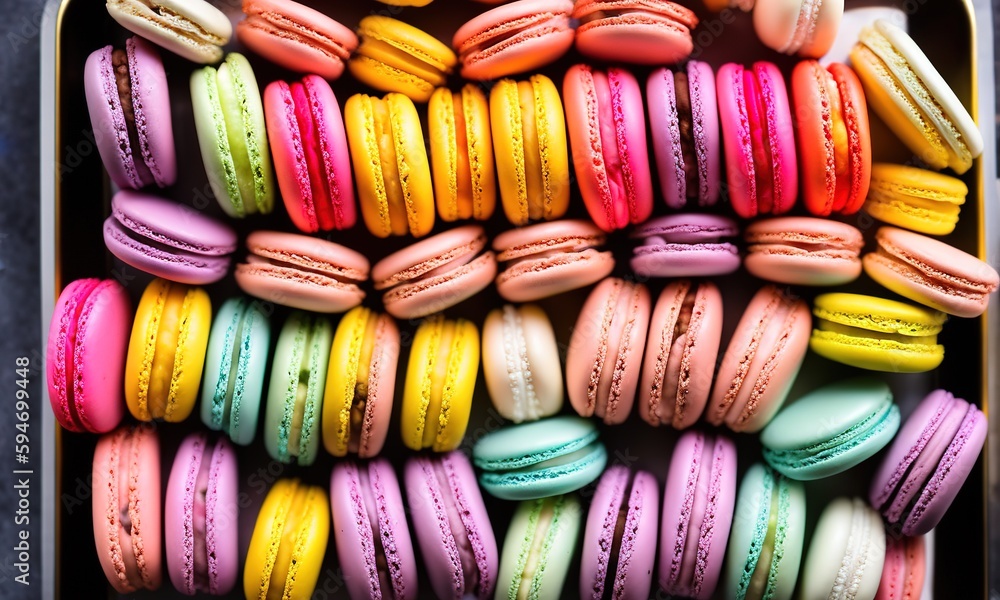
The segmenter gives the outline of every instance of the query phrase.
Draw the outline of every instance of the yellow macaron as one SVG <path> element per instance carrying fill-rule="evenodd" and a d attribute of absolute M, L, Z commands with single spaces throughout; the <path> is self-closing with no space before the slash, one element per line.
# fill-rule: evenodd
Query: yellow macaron
<path fill-rule="evenodd" d="M 437 452 L 453 451 L 461 443 L 467 427 L 479 365 L 480 345 L 478 330 L 474 324 L 465 320 L 447 320 L 439 316 L 430 318 L 421 323 L 414 336 L 408 366 L 403 397 L 401 427 L 404 445 L 414 450 L 429 448 Z"/>
<path fill-rule="evenodd" d="M 516 82 L 510 79 L 502 79 L 492 88 L 490 98 L 490 116 L 494 149 L 503 207 L 509 221 L 515 225 L 523 225 L 532 220 L 553 220 L 564 216 L 569 204 L 569 167 L 565 119 L 559 92 L 552 80 L 545 76 L 535 74 L 526 81 Z"/>
<path fill-rule="evenodd" d="M 306 600 L 311 598 L 319 576 L 329 538 L 330 510 L 327 494 L 322 487 L 305 485 L 296 479 L 278 479 L 267 494 L 256 521 L 247 553 L 243 579 L 246 598 L 280 598 L 284 600 Z"/>
<path fill-rule="evenodd" d="M 959 218 L 961 206 L 965 202 L 968 189 L 965 183 L 952 176 L 910 166 L 876 163 L 872 168 L 869 192 L 864 207 L 869 214 L 881 221 L 930 235 L 948 235 L 954 230 Z"/>
<path fill-rule="evenodd" d="M 437 88 L 431 97 L 428 106 L 428 129 L 433 177 L 438 213 L 443 220 L 448 222 L 464 219 L 486 220 L 492 216 L 496 201 L 496 181 L 488 102 L 485 94 L 479 86 L 467 83 L 458 94 L 446 88 Z"/>
<path fill-rule="evenodd" d="M 430 168 L 419 117 L 415 105 L 406 95 L 390 92 L 382 99 L 362 94 L 355 94 L 348 99 L 344 108 L 344 118 L 363 220 L 371 233 L 378 237 L 411 234 L 416 237 L 426 235 L 433 227 L 435 215 L 434 195 Z"/>
<path fill-rule="evenodd" d="M 170 422 L 180 422 L 187 418 L 193 409 L 202 375 L 211 324 L 212 309 L 208 294 L 201 288 L 155 278 L 145 289 L 136 311 L 127 355 L 125 375 L 125 394 L 128 407 L 133 417 L 145 421 L 160 419 Z"/>
<path fill-rule="evenodd" d="M 427 102 L 435 88 L 443 86 L 457 63 L 457 57 L 450 47 L 429 34 L 411 25 L 387 16 L 371 15 L 361 19 L 357 32 L 360 42 L 356 51 L 348 62 L 349 71 L 360 81 L 376 89 L 388 92 L 399 92 L 418 102 Z"/>

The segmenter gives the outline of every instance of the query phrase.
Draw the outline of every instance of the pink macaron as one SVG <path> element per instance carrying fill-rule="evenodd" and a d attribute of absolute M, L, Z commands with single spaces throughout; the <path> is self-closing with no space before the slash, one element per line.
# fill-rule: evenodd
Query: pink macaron
<path fill-rule="evenodd" d="M 714 73 L 708 64 L 700 61 L 689 61 L 685 69 L 672 70 L 660 67 L 647 78 L 646 95 L 653 146 L 663 197 L 669 207 L 679 209 L 691 202 L 703 207 L 714 205 L 719 198 L 721 175 L 721 145 L 717 98 Z"/>
<path fill-rule="evenodd" d="M 877 593 L 874 600 L 901 600 L 921 598 L 927 569 L 927 554 L 924 536 L 906 536 L 886 535 L 885 559 Z"/>
<path fill-rule="evenodd" d="M 572 0 L 517 0 L 484 12 L 461 26 L 454 34 L 452 45 L 459 57 L 462 77 L 475 80 L 489 80 L 532 70 L 555 61 L 569 50 L 573 43 L 574 33 L 570 20 L 573 4 Z"/>
<path fill-rule="evenodd" d="M 124 50 L 107 46 L 95 51 L 88 57 L 84 70 L 84 81 L 87 103 L 96 144 L 103 163 L 111 179 L 118 187 L 136 189 L 155 184 L 160 187 L 172 186 L 176 181 L 177 169 L 167 78 L 158 51 L 149 41 L 134 35 L 126 41 Z"/>
<path fill-rule="evenodd" d="M 651 301 L 646 286 L 621 279 L 609 277 L 597 285 L 588 297 L 574 327 L 566 357 L 566 381 L 569 399 L 577 413 L 584 417 L 597 416 L 609 425 L 622 424 L 631 412 L 639 379 L 642 357 L 650 315 Z"/>
<path fill-rule="evenodd" d="M 495 535 L 472 466 L 467 457 L 458 450 L 434 456 L 422 455 L 410 457 L 405 468 L 405 482 L 407 501 L 416 537 L 433 593 L 440 599 L 476 598 L 483 600 L 492 597 L 497 584 L 499 557 Z"/>
<path fill-rule="evenodd" d="M 357 220 L 350 157 L 341 108 L 329 84 L 317 75 L 307 75 L 299 82 L 274 81 L 265 88 L 263 100 L 268 138 L 279 187 L 289 217 L 299 230 L 309 233 L 334 229 L 340 230 L 353 227 Z"/>
<path fill-rule="evenodd" d="M 657 522 L 659 510 L 659 496 L 655 476 L 645 471 L 632 472 L 625 466 L 613 465 L 604 472 L 593 496 L 587 518 L 580 567 L 580 582 L 581 598 L 601 598 L 608 597 L 623 600 L 645 600 L 649 598 L 657 543 Z"/>
<path fill-rule="evenodd" d="M 720 348 L 723 320 L 723 299 L 717 285 L 707 281 L 697 282 L 678 280 L 668 284 L 661 293 L 653 310 L 649 325 L 638 395 L 639 413 L 643 420 L 652 425 L 669 424 L 678 429 L 690 427 L 701 417 L 710 395 L 716 362 Z"/>
<path fill-rule="evenodd" d="M 662 0 L 652 2 L 648 0 L 576 0 L 573 11 L 573 18 L 579 22 L 576 31 L 575 46 L 580 53 L 599 60 L 654 65 L 673 64 L 681 61 L 691 54 L 693 47 L 691 31 L 699 22 L 694 12 L 678 3 Z"/>
<path fill-rule="evenodd" d="M 410 600 L 418 598 L 418 577 L 416 561 L 399 484 L 391 463 L 383 458 L 361 463 L 346 461 L 335 463 L 330 480 L 330 495 L 333 529 L 339 563 L 342 569 L 349 596 L 355 600 L 374 598 L 391 598 L 395 600 Z"/>
<path fill-rule="evenodd" d="M 488 243 L 484 229 L 477 225 L 467 225 L 455 228 L 415 243 L 386 257 L 373 266 L 372 276 L 376 290 L 384 290 L 383 301 L 386 311 L 400 319 L 418 318 L 434 314 L 470 298 L 487 287 L 496 276 L 497 268 L 493 252 L 487 249 Z"/>
<path fill-rule="evenodd" d="M 64 429 L 77 432 L 105 433 L 115 428 L 123 418 L 125 405 L 123 379 L 132 318 L 132 307 L 127 291 L 116 280 L 88 278 L 74 281 L 67 285 L 59 296 L 50 324 L 46 352 L 46 379 L 49 398 L 55 418 Z"/>
<path fill-rule="evenodd" d="M 747 246 L 747 255 L 743 261 L 747 269 L 754 276 L 773 282 L 797 285 L 830 286 L 849 283 L 860 276 L 862 268 L 860 253 L 864 245 L 862 232 L 852 225 L 827 219 L 804 217 L 779 217 L 755 221 L 745 229 L 744 236 Z"/>
<path fill-rule="evenodd" d="M 238 541 L 239 521 L 239 481 L 236 452 L 225 437 L 213 441 L 206 432 L 189 434 L 178 447 L 167 485 L 164 518 L 167 569 L 173 586 L 184 594 L 208 593 L 214 595 L 226 595 L 232 590 L 240 570 Z"/>
<path fill-rule="evenodd" d="M 723 435 L 690 430 L 682 435 L 674 448 L 666 481 L 661 525 L 658 574 L 661 588 L 671 596 L 706 600 L 713 596 L 719 581 L 734 513 L 737 484 L 737 453 L 735 443 Z"/>
<path fill-rule="evenodd" d="M 652 219 L 634 229 L 629 235 L 642 241 L 635 247 L 630 264 L 634 273 L 640 277 L 681 277 L 721 275 L 735 271 L 740 266 L 740 256 L 737 247 L 730 240 L 739 234 L 739 228 L 732 219 L 718 215 L 684 213 Z"/>
<path fill-rule="evenodd" d="M 731 205 L 739 216 L 749 218 L 762 214 L 782 214 L 791 209 L 796 202 L 798 190 L 797 158 L 793 123 L 785 81 L 777 66 L 768 62 L 756 62 L 750 69 L 735 63 L 724 64 L 718 71 L 716 84 L 725 155 L 728 187 Z"/>
<path fill-rule="evenodd" d="M 646 129 L 641 88 L 633 75 L 624 69 L 613 67 L 600 72 L 587 65 L 579 64 L 567 69 L 563 83 L 563 94 L 568 131 L 578 186 L 592 220 L 602 229 L 608 232 L 647 220 L 652 212 L 652 186 L 646 140 Z"/>

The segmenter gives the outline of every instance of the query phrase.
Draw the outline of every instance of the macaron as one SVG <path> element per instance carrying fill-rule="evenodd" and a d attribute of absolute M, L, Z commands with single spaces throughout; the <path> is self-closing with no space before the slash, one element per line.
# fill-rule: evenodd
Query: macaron
<path fill-rule="evenodd" d="M 723 297 L 717 286 L 709 281 L 693 282 L 689 280 L 671 281 L 660 294 L 653 309 L 649 325 L 637 397 L 639 414 L 643 420 L 654 426 L 669 424 L 678 430 L 690 427 L 700 418 L 708 402 L 721 341 L 723 318 Z"/>
<path fill-rule="evenodd" d="M 368 279 L 369 264 L 364 255 L 341 245 L 318 238 L 297 234 L 273 231 L 256 231 L 247 236 L 246 243 L 248 251 L 246 262 L 238 264 L 235 270 L 235 281 L 244 292 L 268 302 L 317 312 L 330 313 L 343 312 L 361 303 L 366 293 L 358 286 Z"/>
<path fill-rule="evenodd" d="M 188 434 L 181 443 L 174 458 L 166 489 L 164 517 L 164 528 L 167 570 L 174 588 L 187 595 L 199 593 L 226 596 L 236 584 L 239 568 L 238 532 L 239 528 L 238 510 L 239 478 L 236 452 L 225 438 L 211 439 L 206 432 Z"/>
<path fill-rule="evenodd" d="M 136 311 L 129 343 L 124 375 L 125 400 L 132 416 L 142 421 L 163 420 L 170 422 L 183 422 L 193 410 L 202 376 L 211 324 L 212 309 L 209 297 L 204 289 L 171 282 L 161 279 L 153 279 L 144 290 Z"/>
<path fill-rule="evenodd" d="M 380 91 L 401 93 L 416 102 L 427 102 L 435 88 L 444 86 L 458 59 L 447 45 L 429 34 L 405 22 L 379 14 L 372 14 L 361 19 L 357 31 L 360 43 L 348 63 L 348 69 L 357 80 Z"/>
<path fill-rule="evenodd" d="M 976 463 L 985 443 L 987 432 L 987 419 L 978 407 L 939 388 L 927 395 L 907 419 L 887 452 L 883 455 L 882 462 L 871 482 L 869 497 L 872 506 L 882 514 L 891 529 L 908 536 L 921 535 L 936 527 L 958 493 Z"/>
<path fill-rule="evenodd" d="M 630 264 L 634 273 L 641 278 L 658 277 L 698 277 L 728 274 L 738 269 L 741 261 L 738 249 L 733 241 L 739 234 L 739 226 L 731 219 L 720 215 L 689 213 L 684 213 L 654 218 L 631 230 L 630 237 L 641 241 L 635 246 Z"/>
<path fill-rule="evenodd" d="M 650 315 L 651 302 L 648 290 L 644 285 L 616 278 L 607 278 L 597 285 L 589 295 L 576 321 L 566 354 L 566 383 L 570 402 L 578 414 L 584 417 L 596 416 L 609 425 L 623 424 L 631 412 L 639 379 L 642 357 Z"/>
<path fill-rule="evenodd" d="M 563 404 L 563 381 L 559 350 L 551 322 L 545 312 L 536 305 L 528 304 L 518 306 L 506 304 L 489 312 L 483 326 L 482 345 L 483 369 L 488 390 L 493 406 L 502 417 L 515 423 L 536 420 L 559 412 Z"/>
<path fill-rule="evenodd" d="M 689 56 L 693 49 L 692 31 L 698 23 L 698 19 L 693 11 L 678 3 L 666 1 L 652 2 L 640 0 L 576 0 L 572 15 L 579 23 L 576 28 L 575 47 L 581 54 L 604 61 L 658 65 L 679 63 Z"/>
<path fill-rule="evenodd" d="M 825 478 L 848 470 L 871 457 L 887 445 L 899 429 L 900 413 L 889 387 L 884 381 L 871 377 L 841 380 L 814 390 L 783 408 L 762 431 L 760 438 L 765 460 L 777 471 L 793 479 L 806 481 Z"/>
<path fill-rule="evenodd" d="M 50 323 L 45 356 L 48 397 L 57 422 L 66 430 L 77 432 L 106 433 L 117 427 L 124 414 L 123 380 L 129 336 L 128 325 L 132 320 L 132 306 L 126 289 L 116 281 L 109 279 L 84 278 L 70 282 L 59 295 Z M 559 402 L 561 406 L 561 369 L 556 369 L 559 383 Z"/>
<path fill-rule="evenodd" d="M 566 124 L 559 92 L 552 80 L 542 74 L 536 74 L 524 81 L 502 79 L 494 84 L 490 93 L 490 120 L 502 206 L 507 219 L 514 225 L 525 225 L 531 220 L 554 220 L 562 217 L 568 209 L 570 192 Z"/>
<path fill-rule="evenodd" d="M 497 191 L 488 99 L 482 88 L 469 82 L 457 93 L 443 87 L 435 90 L 428 103 L 428 131 L 432 172 L 438 216 L 446 222 L 469 219 L 486 220 L 492 216 L 496 205 Z"/>
<path fill-rule="evenodd" d="M 430 167 L 419 118 L 413 102 L 404 94 L 390 93 L 381 99 L 363 94 L 355 94 L 348 99 L 344 108 L 344 118 L 360 206 L 365 225 L 373 235 L 381 238 L 409 233 L 417 238 L 430 233 L 434 223 L 435 202 Z"/>
<path fill-rule="evenodd" d="M 721 167 L 721 146 L 719 116 L 714 73 L 710 65 L 702 61 L 690 60 L 684 69 L 659 68 L 649 75 L 646 86 L 646 94 L 652 143 L 663 199 L 670 208 L 683 208 L 690 202 L 702 207 L 715 205 L 720 195 Z"/>
<path fill-rule="evenodd" d="M 795 587 L 803 551 L 805 528 L 806 498 L 802 483 L 791 480 L 758 463 L 751 466 L 743 477 L 737 497 L 736 506 L 740 507 L 734 514 L 727 552 L 724 585 L 725 597 L 752 600 L 789 600 Z"/>
<path fill-rule="evenodd" d="M 532 597 L 541 600 L 556 600 L 563 597 L 563 587 L 574 556 L 582 519 L 582 508 L 576 495 L 568 494 L 525 501 L 519 503 L 508 527 L 503 546 L 495 600 Z"/>
<path fill-rule="evenodd" d="M 438 315 L 422 321 L 413 336 L 403 393 L 400 425 L 404 445 L 413 450 L 430 449 L 438 453 L 453 450 L 462 442 L 468 423 L 479 366 L 480 339 L 476 325 L 463 319 L 447 320 Z"/>
<path fill-rule="evenodd" d="M 447 599 L 475 598 L 484 600 L 492 596 L 497 583 L 499 555 L 491 521 L 469 460 L 462 452 L 455 451 L 434 456 L 416 455 L 408 459 L 404 474 L 407 501 L 417 542 L 434 595 Z"/>
<path fill-rule="evenodd" d="M 288 600 L 306 600 L 312 597 L 322 566 L 328 543 L 331 511 L 326 492 L 321 487 L 304 484 L 297 479 L 281 478 L 276 481 L 269 491 L 257 516 L 247 553 L 243 576 L 244 595 L 248 598 L 267 598 L 276 597 Z"/>
<path fill-rule="evenodd" d="M 851 51 L 851 62 L 863 85 L 870 105 L 895 134 L 926 164 L 937 170 L 949 167 L 959 174 L 965 173 L 984 149 L 982 136 L 975 122 L 949 85 L 916 42 L 900 27 L 881 19 L 861 29 L 858 42 Z"/>
<path fill-rule="evenodd" d="M 400 319 L 414 319 L 440 312 L 472 297 L 487 287 L 495 279 L 497 268 L 494 253 L 487 248 L 488 242 L 484 228 L 477 225 L 465 225 L 429 237 L 391 254 L 374 265 L 371 276 L 376 290 L 384 290 L 383 303 L 387 312 Z"/>
<path fill-rule="evenodd" d="M 311 465 L 315 460 L 320 441 L 321 412 L 333 337 L 332 325 L 326 317 L 295 310 L 288 316 L 279 334 L 272 362 L 265 411 L 264 436 L 265 447 L 271 458 L 286 464 Z"/>
<path fill-rule="evenodd" d="M 313 73 L 323 78 L 332 80 L 339 78 L 350 55 L 358 46 L 358 38 L 350 29 L 319 11 L 290 0 L 245 0 L 241 6 L 246 18 L 236 24 L 236 34 L 239 41 L 253 51 L 279 66 L 301 73 Z"/>
<path fill-rule="evenodd" d="M 227 16 L 209 2 L 202 0 L 107 0 L 106 7 L 112 18 L 128 30 L 190 61 L 205 64 L 220 62 L 223 55 L 222 47 L 228 43 L 232 35 L 232 25 Z"/>
<path fill-rule="evenodd" d="M 649 599 L 657 540 L 656 526 L 659 510 L 659 496 L 655 476 L 645 471 L 630 472 L 627 467 L 616 465 L 606 470 L 598 484 L 590 505 L 584 531 L 579 584 L 582 598 L 602 597 L 606 594 L 624 600 L 644 600 Z"/>
<path fill-rule="evenodd" d="M 482 13 L 460 27 L 453 36 L 452 45 L 460 58 L 462 78 L 476 80 L 489 80 L 536 69 L 553 62 L 567 52 L 573 44 L 574 30 L 570 20 L 574 4 L 569 0 L 518 0 Z"/>
<path fill-rule="evenodd" d="M 349 596 L 354 600 L 373 598 L 391 598 L 397 600 L 412 600 L 418 597 L 418 577 L 416 561 L 399 484 L 391 463 L 383 458 L 367 462 L 340 461 L 333 466 L 330 482 L 330 497 L 333 530 L 338 559 Z"/>
<path fill-rule="evenodd" d="M 922 372 L 937 368 L 944 358 L 944 347 L 937 343 L 937 335 L 941 332 L 947 316 L 938 311 L 878 297 L 844 293 L 831 293 L 816 296 L 813 306 L 815 325 L 810 341 L 810 349 L 825 358 L 863 369 L 891 372 Z"/>
<path fill-rule="evenodd" d="M 114 183 L 120 188 L 142 188 L 154 184 L 160 187 L 172 186 L 176 182 L 177 168 L 168 85 L 163 64 L 155 46 L 135 35 L 126 40 L 124 50 L 106 46 L 89 54 L 84 69 L 84 84 L 91 125 L 94 130 L 94 140 L 106 170 Z"/>
<path fill-rule="evenodd" d="M 930 235 L 947 235 L 953 232 L 959 218 L 959 214 L 968 194 L 968 186 L 958 178 L 911 166 L 882 163 L 873 164 L 869 193 L 863 207 L 869 215 L 886 223 Z"/>
<path fill-rule="evenodd" d="M 844 0 L 757 0 L 753 5 L 753 24 L 758 37 L 766 46 L 780 53 L 793 54 L 808 58 L 819 58 L 825 55 L 832 46 L 837 34 L 844 11 Z"/>
<path fill-rule="evenodd" d="M 222 279 L 227 273 L 230 262 L 230 255 L 236 248 L 237 234 L 226 225 L 189 206 L 133 190 L 121 190 L 112 197 L 111 214 L 104 222 L 103 235 L 106 247 L 113 255 L 128 265 L 152 275 L 173 281 L 197 285 L 211 283 Z"/>
<path fill-rule="evenodd" d="M 886 544 L 883 568 L 875 600 L 901 600 L 905 598 L 918 598 L 922 597 L 927 566 L 925 541 L 923 536 L 900 536 L 886 535 Z"/>
<path fill-rule="evenodd" d="M 960 317 L 977 317 L 986 310 L 990 297 L 1000 285 L 1000 276 L 992 266 L 976 257 L 942 241 L 909 231 L 884 225 L 876 233 L 877 250 L 864 255 L 862 259 L 865 272 L 873 279 L 890 290 L 921 304 Z"/>
<path fill-rule="evenodd" d="M 162 579 L 162 555 L 161 544 L 162 528 L 159 442 L 155 427 L 140 425 L 124 426 L 99 438 L 94 451 L 92 477 L 92 512 L 97 558 L 110 585 L 119 593 L 125 594 L 143 589 L 158 590 Z"/>
<path fill-rule="evenodd" d="M 614 268 L 615 260 L 612 252 L 604 249 L 607 235 L 588 220 L 561 220 L 508 230 L 494 237 L 493 244 L 497 260 L 503 268 L 495 282 L 498 293 L 507 301 L 520 302 L 537 300 L 593 284 L 609 275 Z"/>
<path fill-rule="evenodd" d="M 737 453 L 735 444 L 726 436 L 692 430 L 684 433 L 674 447 L 664 491 L 664 502 L 660 533 L 660 547 L 658 571 L 660 587 L 669 595 L 704 600 L 713 597 L 719 582 L 734 513 L 737 487 Z"/>
<path fill-rule="evenodd" d="M 858 77 L 849 66 L 839 63 L 832 63 L 825 66 L 814 60 L 805 60 L 796 65 L 790 78 L 797 125 L 797 134 L 803 203 L 811 213 L 818 216 L 827 216 L 832 213 L 853 214 L 860 209 L 868 194 L 872 160 L 871 137 L 864 91 Z M 832 0 L 821 0 L 820 4 L 825 7 Z"/>
<path fill-rule="evenodd" d="M 308 233 L 320 231 L 349 229 L 357 222 L 351 165 L 341 108 L 329 84 L 318 75 L 307 75 L 300 81 L 288 83 L 281 80 L 273 81 L 265 89 L 263 98 L 267 130 L 279 188 L 289 217 L 299 230 Z"/>
<path fill-rule="evenodd" d="M 779 217 L 754 221 L 744 229 L 744 233 L 747 249 L 744 265 L 749 273 L 764 280 L 795 285 L 829 286 L 846 284 L 858 278 L 862 270 L 860 254 L 865 242 L 861 231 L 852 225 L 827 219 L 807 217 Z"/>
<path fill-rule="evenodd" d="M 379 454 L 386 440 L 392 411 L 397 365 L 400 348 L 400 333 L 392 318 L 363 307 L 356 307 L 343 316 L 335 332 L 330 353 L 323 401 L 322 432 L 324 447 L 335 456 L 341 457 L 351 453 L 363 458 L 370 458 Z"/>
<path fill-rule="evenodd" d="M 822 598 L 872 600 L 876 597 L 883 568 L 887 538 L 880 516 L 860 498 L 838 497 L 829 503 L 823 511 L 815 528 L 803 568 L 801 584 L 801 596 L 805 598 Z"/>
<path fill-rule="evenodd" d="M 260 302 L 243 297 L 234 297 L 225 301 L 215 315 L 209 337 L 201 393 L 201 420 L 210 429 L 226 433 L 235 444 L 249 445 L 255 438 L 260 410 L 260 401 L 264 394 L 264 378 L 268 368 L 271 331 L 269 315 Z"/>
<path fill-rule="evenodd" d="M 748 69 L 737 63 L 728 63 L 718 69 L 716 82 L 729 196 L 733 208 L 740 217 L 751 218 L 761 214 L 781 214 L 790 210 L 796 202 L 798 189 L 797 159 L 793 123 L 784 79 L 777 67 L 770 62 L 758 62 Z"/>
<path fill-rule="evenodd" d="M 275 191 L 274 176 L 267 135 L 265 115 L 256 78 L 248 60 L 242 54 L 230 53 L 218 68 L 208 66 L 192 72 L 190 79 L 191 100 L 200 151 L 211 189 L 224 212 L 231 217 L 241 218 L 255 213 L 268 214 L 273 210 Z"/>
<path fill-rule="evenodd" d="M 600 476 L 607 462 L 607 452 L 599 437 L 599 432 L 594 421 L 576 416 L 562 415 L 531 422 L 508 426 L 488 433 L 478 439 L 473 448 L 473 462 L 482 472 L 479 479 L 481 487 L 491 495 L 504 500 L 520 500 L 540 498 L 571 492 L 590 484 Z"/>
<path fill-rule="evenodd" d="M 705 414 L 708 422 L 717 426 L 724 424 L 734 431 L 752 433 L 761 430 L 781 407 L 799 370 L 807 350 L 811 326 L 809 309 L 805 301 L 773 285 L 760 288 L 748 304 L 723 355 Z"/>
<path fill-rule="evenodd" d="M 652 214 L 652 186 L 646 141 L 646 129 L 641 88 L 633 75 L 624 69 L 614 67 L 602 72 L 584 64 L 578 64 L 567 69 L 563 83 L 563 95 L 577 183 L 591 219 L 602 229 L 608 232 L 645 221 Z"/>

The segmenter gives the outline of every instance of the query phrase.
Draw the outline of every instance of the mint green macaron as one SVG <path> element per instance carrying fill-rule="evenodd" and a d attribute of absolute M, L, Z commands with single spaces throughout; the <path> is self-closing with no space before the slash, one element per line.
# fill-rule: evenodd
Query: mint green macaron
<path fill-rule="evenodd" d="M 569 494 L 524 501 L 519 504 L 508 528 L 502 549 L 495 599 L 528 598 L 543 600 L 556 600 L 563 597 L 563 589 L 568 571 L 573 559 L 583 516 L 581 504 L 575 494 Z"/>
<path fill-rule="evenodd" d="M 253 441 L 256 432 L 267 364 L 271 332 L 269 319 L 258 302 L 245 297 L 233 297 L 224 302 L 214 318 L 209 339 L 201 392 L 201 420 L 211 430 L 224 431 L 235 444 L 248 445 Z"/>
<path fill-rule="evenodd" d="M 229 53 L 218 69 L 209 66 L 193 71 L 190 80 L 192 107 L 200 150 L 211 188 L 222 209 L 231 217 L 241 218 L 254 213 L 266 214 L 272 212 L 275 195 L 275 184 L 262 100 L 254 73 L 247 59 L 239 53 Z"/>
<path fill-rule="evenodd" d="M 894 404 L 892 392 L 885 382 L 871 377 L 862 377 L 838 382 L 818 389 L 785 406 L 763 430 L 760 437 L 765 460 L 780 473 L 797 480 L 815 480 L 843 472 L 869 458 L 889 443 L 899 428 L 901 419 L 898 407 Z"/>
<path fill-rule="evenodd" d="M 301 311 L 293 311 L 285 322 L 279 335 L 272 364 L 265 416 L 264 444 L 270 456 L 278 461 L 306 466 L 314 462 L 320 442 L 321 409 L 333 336 L 333 328 L 330 320 L 325 317 Z"/>

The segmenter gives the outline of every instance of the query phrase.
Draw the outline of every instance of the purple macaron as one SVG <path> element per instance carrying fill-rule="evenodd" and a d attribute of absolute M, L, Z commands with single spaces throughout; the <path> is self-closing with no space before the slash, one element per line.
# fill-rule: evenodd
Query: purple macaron
<path fill-rule="evenodd" d="M 737 456 L 735 444 L 725 436 L 690 430 L 680 437 L 674 450 L 666 483 L 660 535 L 659 572 L 660 586 L 670 595 L 702 600 L 712 597 L 719 581 L 733 517 L 737 485 Z"/>
<path fill-rule="evenodd" d="M 458 450 L 435 456 L 414 456 L 406 463 L 405 480 L 408 503 L 415 532 L 434 594 L 441 599 L 478 598 L 482 600 L 492 597 L 498 574 L 499 555 L 491 523 L 472 467 L 467 457 Z"/>
<path fill-rule="evenodd" d="M 656 525 L 659 513 L 659 497 L 655 476 L 643 471 L 631 472 L 627 467 L 616 465 L 607 469 L 600 479 L 588 513 L 581 560 L 580 584 L 581 598 L 599 599 L 607 597 L 623 600 L 642 600 L 649 599 L 657 540 Z"/>
<path fill-rule="evenodd" d="M 175 184 L 177 170 L 168 87 L 164 67 L 155 46 L 138 36 L 127 39 L 124 51 L 107 46 L 91 53 L 86 62 L 84 73 L 85 91 L 95 143 L 109 176 L 118 187 L 138 189 L 153 184 L 163 187 Z"/>
<path fill-rule="evenodd" d="M 234 231 L 224 224 L 186 205 L 139 192 L 123 189 L 112 198 L 112 215 L 104 222 L 104 240 L 109 251 L 124 262 L 136 268 L 159 277 L 177 282 L 196 285 L 211 283 L 223 278 L 226 274 L 230 263 L 230 254 L 236 249 L 237 237 Z"/>
<path fill-rule="evenodd" d="M 880 511 L 891 526 L 899 527 L 903 535 L 912 536 L 927 533 L 937 525 L 956 496 L 976 462 L 985 442 L 987 431 L 987 418 L 976 406 L 939 388 L 924 398 L 897 434 L 872 482 L 869 498 L 873 507 Z"/>
<path fill-rule="evenodd" d="M 331 477 L 330 492 L 333 527 L 338 556 L 349 595 L 355 600 L 381 597 L 402 600 L 418 598 L 418 578 L 416 562 L 399 485 L 391 464 L 386 459 L 377 459 L 366 463 L 340 462 L 334 466 Z"/>
<path fill-rule="evenodd" d="M 689 61 L 685 70 L 658 69 L 649 75 L 646 91 L 655 157 L 664 199 L 669 207 L 679 209 L 695 199 L 700 207 L 714 205 L 719 198 L 721 173 L 720 144 L 720 130 L 716 97 L 715 76 L 709 64 L 698 61 Z"/>
<path fill-rule="evenodd" d="M 641 241 L 635 248 L 630 264 L 635 274 L 640 277 L 687 277 L 721 275 L 733 272 L 740 266 L 740 257 L 737 247 L 728 240 L 740 234 L 736 222 L 723 216 L 685 213 L 655 218 L 635 228 L 630 236 Z"/>

